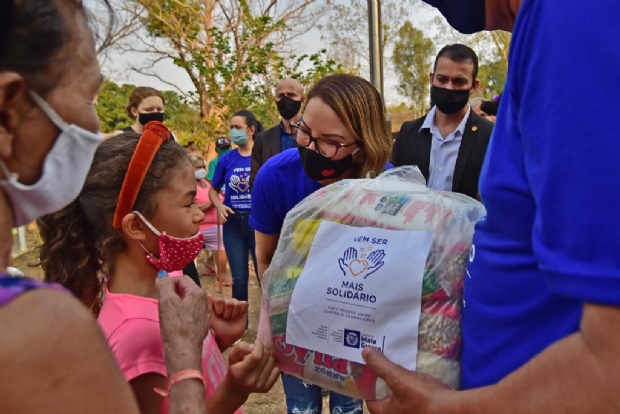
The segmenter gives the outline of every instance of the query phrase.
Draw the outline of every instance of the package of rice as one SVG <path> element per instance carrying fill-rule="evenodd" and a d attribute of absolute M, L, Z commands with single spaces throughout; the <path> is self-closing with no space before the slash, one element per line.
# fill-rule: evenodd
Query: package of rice
<path fill-rule="evenodd" d="M 464 195 L 428 189 L 419 170 L 413 167 L 399 167 L 385 172 L 374 179 L 344 180 L 320 189 L 297 205 L 286 217 L 273 260 L 262 281 L 263 295 L 259 340 L 271 343 L 276 360 L 283 371 L 330 390 L 365 400 L 381 399 L 391 395 L 387 386 L 362 364 L 361 350 L 366 347 L 376 347 L 391 360 L 407 368 L 431 375 L 459 389 L 461 336 L 460 332 L 463 280 L 470 252 L 474 226 L 487 213 L 481 203 Z"/>

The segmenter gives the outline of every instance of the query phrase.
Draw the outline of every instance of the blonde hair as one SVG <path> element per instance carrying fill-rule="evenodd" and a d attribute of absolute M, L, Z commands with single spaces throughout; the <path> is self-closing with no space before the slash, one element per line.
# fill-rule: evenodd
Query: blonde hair
<path fill-rule="evenodd" d="M 392 134 L 388 127 L 384 103 L 377 89 L 368 81 L 358 76 L 347 74 L 334 74 L 321 79 L 312 89 L 308 96 L 308 102 L 313 98 L 317 98 L 330 107 L 356 139 L 362 143 L 365 154 L 365 158 L 356 171 L 357 178 L 364 178 L 370 173 L 377 175 L 384 171 L 385 165 L 390 160 L 392 149 Z"/>

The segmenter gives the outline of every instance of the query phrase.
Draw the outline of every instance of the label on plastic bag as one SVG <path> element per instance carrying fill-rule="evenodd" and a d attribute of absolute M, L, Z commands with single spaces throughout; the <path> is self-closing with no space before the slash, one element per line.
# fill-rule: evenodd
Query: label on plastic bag
<path fill-rule="evenodd" d="M 416 367 L 418 330 L 421 308 L 423 273 L 434 235 L 427 231 L 406 231 L 353 227 L 332 222 L 322 222 L 313 242 L 303 270 L 293 292 L 287 319 L 286 336 L 287 343 L 363 364 L 361 350 L 366 347 L 375 347 L 393 361 L 413 371 Z"/>

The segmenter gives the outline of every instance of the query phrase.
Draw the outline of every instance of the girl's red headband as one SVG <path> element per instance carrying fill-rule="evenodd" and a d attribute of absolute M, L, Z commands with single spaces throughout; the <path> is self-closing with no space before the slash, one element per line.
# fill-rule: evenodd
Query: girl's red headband
<path fill-rule="evenodd" d="M 156 121 L 151 121 L 144 126 L 143 133 L 137 145 L 131 160 L 120 192 L 113 223 L 114 228 L 119 229 L 122 227 L 122 221 L 124 217 L 132 211 L 143 182 L 155 156 L 161 145 L 170 140 L 170 133 L 163 123 Z"/>

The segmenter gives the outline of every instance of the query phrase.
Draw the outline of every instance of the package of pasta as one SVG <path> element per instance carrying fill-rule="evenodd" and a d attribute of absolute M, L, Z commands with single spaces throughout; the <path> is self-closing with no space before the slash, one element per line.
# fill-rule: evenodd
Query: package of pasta
<path fill-rule="evenodd" d="M 390 395 L 389 388 L 364 365 L 361 350 L 367 347 L 376 348 L 392 361 L 407 368 L 431 375 L 455 388 L 459 389 L 461 340 L 460 323 L 463 283 L 475 225 L 486 213 L 481 203 L 464 195 L 428 189 L 419 170 L 413 167 L 399 167 L 385 172 L 374 179 L 344 180 L 322 188 L 299 203 L 286 217 L 273 260 L 262 281 L 263 299 L 259 339 L 271 343 L 276 360 L 283 371 L 330 390 L 365 400 L 381 399 Z"/>

